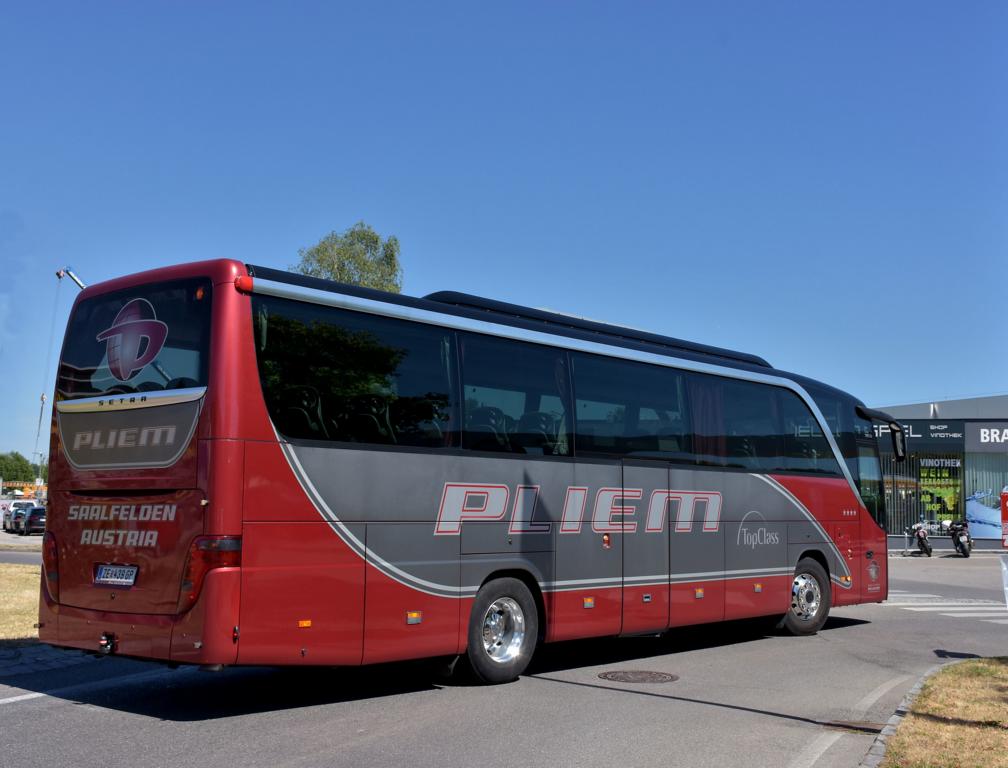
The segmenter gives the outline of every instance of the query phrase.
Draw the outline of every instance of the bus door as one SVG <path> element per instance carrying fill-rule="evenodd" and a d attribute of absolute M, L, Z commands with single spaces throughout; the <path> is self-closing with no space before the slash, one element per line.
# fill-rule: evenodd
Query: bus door
<path fill-rule="evenodd" d="M 857 444 L 860 493 L 869 514 L 860 513 L 860 539 L 863 544 L 864 552 L 860 561 L 864 570 L 861 581 L 861 598 L 866 601 L 887 599 L 887 539 L 884 527 L 886 519 L 884 503 L 883 482 L 877 446 L 872 439 L 858 439 Z"/>
<path fill-rule="evenodd" d="M 669 528 L 667 520 L 669 505 L 669 463 L 660 461 L 624 460 L 622 464 L 623 482 L 623 514 L 619 517 L 613 515 L 613 520 L 619 520 L 624 524 L 623 556 L 622 633 L 627 634 L 661 631 L 667 628 L 669 623 Z"/>
<path fill-rule="evenodd" d="M 887 541 L 885 531 L 869 516 L 862 513 L 860 524 L 860 538 L 863 548 L 862 556 L 859 561 L 862 568 L 860 582 L 862 601 L 884 600 L 888 598 L 887 581 Z"/>

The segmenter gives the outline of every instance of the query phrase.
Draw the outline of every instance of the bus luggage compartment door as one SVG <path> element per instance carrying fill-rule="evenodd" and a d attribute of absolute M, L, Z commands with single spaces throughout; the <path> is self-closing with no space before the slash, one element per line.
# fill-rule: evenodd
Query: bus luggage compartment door
<path fill-rule="evenodd" d="M 355 665 L 361 663 L 364 601 L 364 561 L 335 534 L 327 522 L 246 522 L 243 531 L 243 548 L 239 664 L 308 664 Z M 360 524 L 344 525 L 346 531 L 364 541 L 364 526 Z"/>
<path fill-rule="evenodd" d="M 563 521 L 556 537 L 555 552 L 555 580 L 551 593 L 546 596 L 549 621 L 547 639 L 551 641 L 620 634 L 622 621 L 622 552 L 625 535 L 618 530 L 623 515 L 611 512 L 623 504 L 622 473 L 620 463 L 605 461 L 585 462 L 574 465 L 573 482 L 566 492 L 565 509 L 579 511 L 576 521 L 573 515 Z"/>
<path fill-rule="evenodd" d="M 623 524 L 630 527 L 625 533 L 623 541 L 623 610 L 622 633 L 627 634 L 665 630 L 669 623 L 669 527 L 667 522 L 669 477 L 669 464 L 658 461 L 623 461 L 624 509 L 636 508 L 636 514 L 630 515 L 625 513 L 621 516 Z"/>

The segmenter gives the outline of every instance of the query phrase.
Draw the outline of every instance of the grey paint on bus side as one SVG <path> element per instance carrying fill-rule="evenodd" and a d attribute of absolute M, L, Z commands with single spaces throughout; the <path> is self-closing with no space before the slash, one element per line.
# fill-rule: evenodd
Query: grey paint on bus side
<path fill-rule="evenodd" d="M 545 591 L 791 574 L 801 552 L 818 549 L 826 558 L 834 584 L 847 590 L 852 586 L 847 562 L 816 518 L 773 479 L 762 475 L 678 467 L 659 462 L 554 460 L 492 455 L 461 455 L 281 443 L 285 457 L 317 510 L 349 547 L 396 581 L 431 594 L 452 597 L 472 596 L 491 572 L 511 568 L 529 571 Z M 508 500 L 503 518 L 489 521 L 462 520 L 457 533 L 435 535 L 447 483 L 507 487 Z M 704 530 L 704 504 L 695 504 L 689 528 L 680 498 L 669 499 L 659 530 L 646 530 L 653 494 L 668 491 L 721 495 L 716 529 Z M 609 547 L 602 546 L 603 531 L 592 530 L 599 489 L 616 489 L 614 505 L 632 508 L 632 513 L 612 516 L 613 521 L 637 526 L 634 532 L 609 531 Z M 528 529 L 549 525 L 549 532 L 516 533 L 512 528 L 518 487 L 538 488 L 534 512 L 524 518 Z M 568 488 L 587 489 L 578 532 L 560 532 Z M 349 526 L 366 523 L 365 541 Z M 610 518 L 604 511 L 596 523 Z"/>

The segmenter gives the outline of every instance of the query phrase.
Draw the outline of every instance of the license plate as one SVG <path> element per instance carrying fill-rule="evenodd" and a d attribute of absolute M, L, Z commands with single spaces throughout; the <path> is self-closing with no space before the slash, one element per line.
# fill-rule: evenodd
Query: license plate
<path fill-rule="evenodd" d="M 138 566 L 104 565 L 98 565 L 94 579 L 94 584 L 116 586 L 133 586 L 138 570 Z"/>

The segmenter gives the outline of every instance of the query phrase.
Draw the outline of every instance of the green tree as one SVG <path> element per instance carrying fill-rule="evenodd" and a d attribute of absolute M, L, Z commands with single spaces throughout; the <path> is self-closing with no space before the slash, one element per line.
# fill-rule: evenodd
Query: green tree
<path fill-rule="evenodd" d="M 303 274 L 397 293 L 401 292 L 403 275 L 399 260 L 400 245 L 396 236 L 390 236 L 385 240 L 369 225 L 361 221 L 341 233 L 331 232 L 312 247 L 299 250 L 300 262 L 292 268 Z"/>
<path fill-rule="evenodd" d="M 5 481 L 29 481 L 33 480 L 35 476 L 32 464 L 28 460 L 28 459 L 16 451 L 4 454 L 0 454 L 0 476 Z"/>

